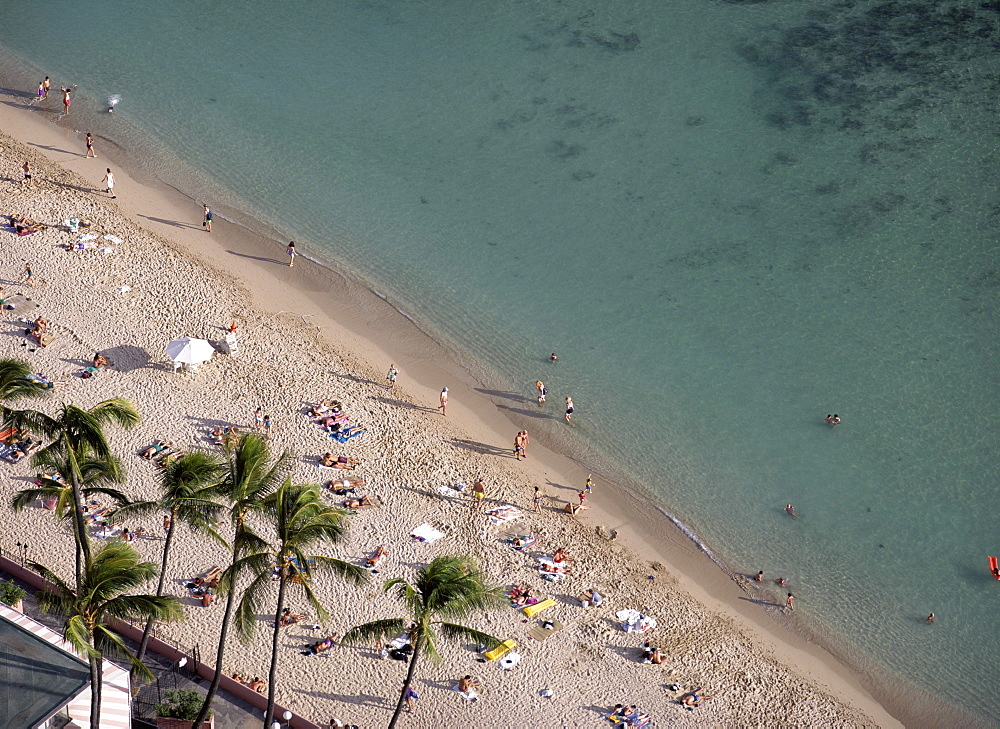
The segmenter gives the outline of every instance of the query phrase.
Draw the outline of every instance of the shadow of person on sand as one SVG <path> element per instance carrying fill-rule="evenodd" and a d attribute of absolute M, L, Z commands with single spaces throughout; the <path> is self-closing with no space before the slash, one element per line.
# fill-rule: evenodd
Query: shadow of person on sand
<path fill-rule="evenodd" d="M 367 706 L 384 709 L 388 711 L 394 710 L 396 705 L 395 700 L 390 700 L 386 698 L 373 695 L 363 694 L 353 695 L 335 694 L 326 692 L 300 691 L 293 688 L 296 693 L 300 693 L 328 700 L 361 706 Z"/>
<path fill-rule="evenodd" d="M 284 262 L 277 259 L 266 257 L 250 255 L 227 249 L 226 253 L 236 256 L 255 260 L 263 262 L 285 265 Z"/>
<path fill-rule="evenodd" d="M 50 145 L 38 144 L 39 143 L 28 142 L 27 144 L 34 147 L 50 151 L 63 153 L 68 154 L 79 154 L 74 152 Z"/>
<path fill-rule="evenodd" d="M 437 412 L 437 408 L 426 406 L 418 405 L 404 401 L 380 396 L 369 396 L 369 399 L 375 400 L 387 405 L 396 406 L 426 412 Z"/>
<path fill-rule="evenodd" d="M 474 452 L 486 455 L 503 456 L 510 458 L 514 457 L 509 449 L 466 439 L 452 438 L 451 443 L 457 447 Z"/>
<path fill-rule="evenodd" d="M 778 602 L 772 602 L 768 600 L 740 596 L 739 599 L 745 601 L 765 607 L 774 607 L 783 608 L 785 604 Z"/>
<path fill-rule="evenodd" d="M 197 229 L 202 226 L 161 218 L 140 214 L 139 216 L 153 222 L 180 228 L 188 228 Z"/>

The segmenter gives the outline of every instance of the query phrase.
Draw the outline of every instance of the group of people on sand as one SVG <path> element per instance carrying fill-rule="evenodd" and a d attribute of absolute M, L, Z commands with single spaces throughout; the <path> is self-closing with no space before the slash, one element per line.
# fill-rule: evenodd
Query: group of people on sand
<path fill-rule="evenodd" d="M 258 677 L 255 677 L 251 679 L 246 679 L 239 674 L 235 673 L 231 675 L 232 680 L 242 684 L 246 685 L 251 689 L 258 693 L 263 693 L 266 687 L 266 683 Z"/>
<path fill-rule="evenodd" d="M 43 224 L 38 223 L 20 214 L 14 214 L 9 216 L 10 224 L 18 236 L 22 236 L 41 231 L 48 227 Z"/>

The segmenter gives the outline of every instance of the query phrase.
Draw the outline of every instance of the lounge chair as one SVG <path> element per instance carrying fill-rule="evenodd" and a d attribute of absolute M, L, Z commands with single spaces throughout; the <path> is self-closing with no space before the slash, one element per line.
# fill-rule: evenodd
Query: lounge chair
<path fill-rule="evenodd" d="M 549 598 L 533 605 L 528 605 L 522 609 L 523 613 L 529 618 L 534 617 L 541 612 L 556 605 L 556 600 Z"/>

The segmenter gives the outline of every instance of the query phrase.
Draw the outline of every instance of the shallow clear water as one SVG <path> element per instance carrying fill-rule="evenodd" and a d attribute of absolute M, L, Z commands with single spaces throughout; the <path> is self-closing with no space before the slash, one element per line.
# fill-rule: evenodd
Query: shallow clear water
<path fill-rule="evenodd" d="M 0 43 L 60 83 L 81 84 L 74 114 L 129 149 L 143 149 L 152 172 L 194 194 L 254 213 L 304 243 L 304 251 L 343 262 L 528 396 L 536 377 L 548 382 L 552 417 L 566 393 L 577 403 L 575 436 L 588 440 L 642 482 L 738 570 L 788 576 L 802 612 L 850 639 L 878 661 L 949 700 L 962 685 L 965 706 L 1000 721 L 1000 642 L 994 630 L 1000 587 L 986 572 L 986 555 L 1000 551 L 997 523 L 998 219 L 993 180 L 998 166 L 994 106 L 1000 59 L 994 46 L 1000 14 L 977 3 L 852 3 L 627 2 L 595 7 L 581 1 L 478 3 L 337 3 L 334 8 L 305 2 L 130 3 L 127 17 L 114 2 L 88 4 L 86 39 L 23 29 L 73 27 L 84 20 L 75 2 L 7 2 Z M 545 432 L 534 405 L 507 400 L 515 415 Z M 113 119 L 96 113 L 111 93 L 123 97 Z M 844 418 L 836 430 L 822 423 L 828 411 Z M 557 366 L 543 361 L 553 348 L 561 354 Z M 795 503 L 798 521 L 781 511 Z M 162 148 L 191 165 L 182 169 Z"/>

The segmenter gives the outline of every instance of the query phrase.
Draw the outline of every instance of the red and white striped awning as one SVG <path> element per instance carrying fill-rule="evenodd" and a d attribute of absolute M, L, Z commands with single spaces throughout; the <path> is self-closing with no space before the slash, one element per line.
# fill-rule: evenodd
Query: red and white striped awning
<path fill-rule="evenodd" d="M 131 729 L 131 697 L 129 672 L 106 659 L 103 663 L 103 680 L 100 725 L 101 729 Z M 0 604 L 0 615 L 24 630 L 72 655 L 78 655 L 71 645 L 56 632 L 6 605 Z M 67 726 L 89 727 L 91 692 L 89 686 L 66 707 L 72 723 Z"/>

